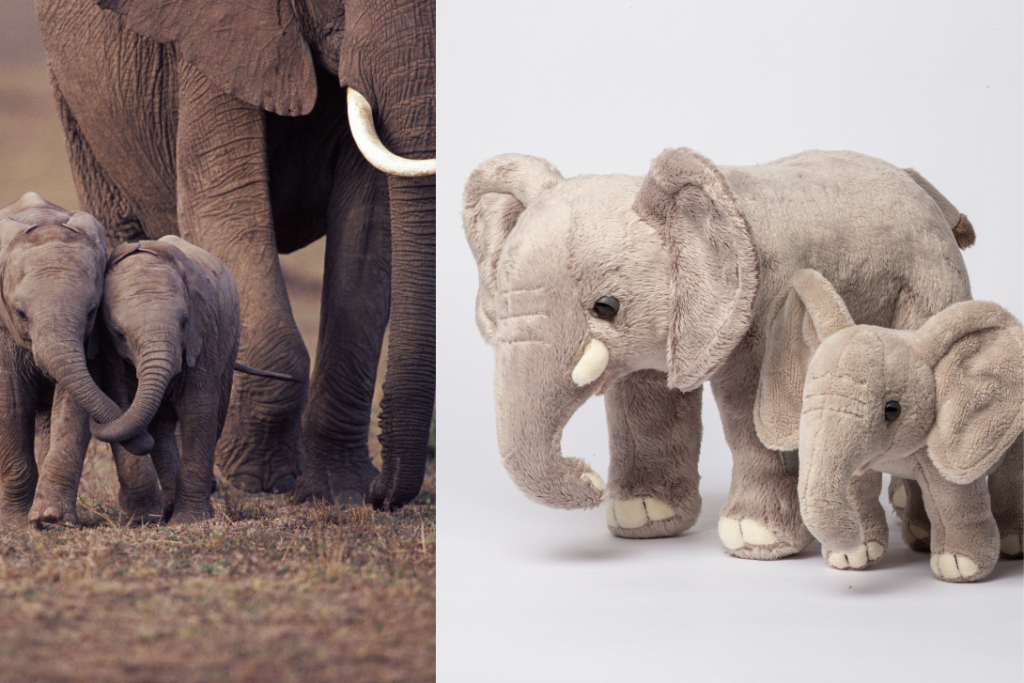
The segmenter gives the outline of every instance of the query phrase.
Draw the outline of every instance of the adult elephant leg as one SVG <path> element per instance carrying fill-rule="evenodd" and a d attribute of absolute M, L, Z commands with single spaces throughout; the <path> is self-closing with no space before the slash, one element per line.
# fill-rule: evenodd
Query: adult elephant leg
<path fill-rule="evenodd" d="M 40 464 L 41 473 L 32 507 L 29 514 L 29 521 L 39 523 L 55 523 L 78 524 L 76 504 L 78 491 L 86 450 L 90 439 L 87 414 L 67 393 L 59 383 L 55 388 L 51 416 L 50 434 L 52 438 L 46 457 Z"/>
<path fill-rule="evenodd" d="M 226 264 L 239 285 L 242 328 L 238 360 L 248 365 L 301 378 L 309 376 L 309 356 L 293 319 L 278 258 L 270 206 L 263 112 L 215 89 L 199 71 L 182 61 L 179 76 L 179 120 L 177 149 L 179 228 L 182 237 L 212 252 Z M 217 451 L 216 462 L 230 482 L 245 491 L 290 492 L 306 461 L 301 438 L 301 419 L 309 385 L 238 374 L 233 385 L 230 408 Z"/>
<path fill-rule="evenodd" d="M 796 472 L 787 473 L 780 453 L 766 448 L 757 437 L 753 420 L 753 405 L 759 379 L 758 373 L 749 371 L 758 365 L 750 359 L 737 359 L 735 355 L 712 380 L 712 389 L 723 423 L 724 434 L 733 456 L 733 468 L 729 495 L 720 514 L 718 532 L 726 551 L 735 556 L 748 559 L 773 560 L 797 553 L 811 542 L 813 537 L 802 522 L 799 506 Z"/>
<path fill-rule="evenodd" d="M 621 537 L 644 538 L 676 535 L 692 526 L 700 513 L 698 462 L 702 432 L 701 416 L 702 386 L 685 394 L 668 388 L 666 374 L 652 369 L 629 374 L 612 384 L 606 392 L 605 403 L 609 424 L 611 461 L 607 491 L 606 518 L 611 533 Z"/>
<path fill-rule="evenodd" d="M 397 508 L 412 500 L 418 493 L 422 484 L 428 448 L 429 430 L 435 397 L 435 178 L 407 178 L 389 177 L 388 184 L 391 207 L 392 240 L 391 277 L 392 287 L 387 371 L 381 408 L 382 473 L 371 485 L 371 501 L 375 507 L 389 509 Z"/>
<path fill-rule="evenodd" d="M 390 293 L 390 221 L 386 177 L 372 168 L 354 148 L 340 160 L 335 175 L 342 181 L 335 187 L 330 204 L 318 346 L 308 405 L 302 424 L 308 463 L 293 495 L 296 503 L 315 497 L 347 504 L 363 504 L 378 470 L 370 462 L 367 443 L 372 401 L 383 336 L 387 324 Z"/>

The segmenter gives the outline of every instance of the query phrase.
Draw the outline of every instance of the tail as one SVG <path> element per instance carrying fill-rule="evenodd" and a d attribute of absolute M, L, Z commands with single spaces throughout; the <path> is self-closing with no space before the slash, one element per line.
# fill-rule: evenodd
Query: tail
<path fill-rule="evenodd" d="M 248 374 L 273 379 L 297 383 L 304 383 L 308 380 L 295 378 L 281 373 L 256 369 L 237 361 L 233 364 L 234 370 Z"/>
<path fill-rule="evenodd" d="M 973 227 L 967 217 L 956 209 L 932 184 L 911 168 L 902 169 L 936 202 L 952 231 L 957 243 L 962 251 L 975 244 L 975 233 Z"/>

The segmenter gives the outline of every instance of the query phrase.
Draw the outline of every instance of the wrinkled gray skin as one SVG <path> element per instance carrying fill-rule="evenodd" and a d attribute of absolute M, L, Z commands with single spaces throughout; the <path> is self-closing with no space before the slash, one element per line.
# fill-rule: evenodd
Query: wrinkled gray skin
<path fill-rule="evenodd" d="M 39 17 L 80 202 L 104 224 L 111 244 L 176 234 L 218 256 L 238 281 L 243 324 L 239 360 L 247 365 L 298 377 L 309 376 L 309 359 L 291 314 L 277 257 L 327 235 L 324 288 L 316 366 L 310 385 L 240 376 L 217 452 L 217 464 L 232 484 L 249 491 L 295 492 L 297 501 L 317 497 L 394 508 L 414 498 L 422 482 L 434 396 L 434 178 L 391 178 L 370 166 L 357 151 L 348 128 L 344 87 L 353 86 L 370 101 L 382 143 L 395 154 L 412 159 L 434 158 L 434 4 L 430 0 L 205 2 L 200 13 L 181 0 L 110 0 L 105 11 L 89 0 L 38 0 Z M 368 458 L 367 441 L 376 366 L 389 319 L 389 357 L 381 420 L 384 467 L 380 477 Z M 136 488 L 153 489 L 151 477 Z"/>
<path fill-rule="evenodd" d="M 92 436 L 112 443 L 122 488 L 121 505 L 138 519 L 169 518 L 171 523 L 194 522 L 212 516 L 210 497 L 216 443 L 227 414 L 240 331 L 238 297 L 234 279 L 224 265 L 209 253 L 172 235 L 160 240 L 121 245 L 110 256 L 102 308 L 108 343 L 102 347 L 104 389 L 125 411 L 121 417 L 104 424 L 92 422 Z M 156 441 L 148 460 L 129 454 L 119 443 L 138 436 L 147 429 Z M 132 489 L 139 472 L 153 472 L 159 477 L 163 505 L 147 507 L 161 492 Z M 175 428 L 181 422 L 181 455 L 175 437 Z"/>
<path fill-rule="evenodd" d="M 88 387 L 95 386 L 86 363 L 86 341 L 92 332 L 103 289 L 105 245 L 102 227 L 90 216 L 79 212 L 69 213 L 30 192 L 0 211 L 0 416 L 0 523 L 11 525 L 27 521 L 77 524 L 76 501 L 79 480 L 89 438 L 86 409 L 98 418 L 111 419 L 121 413 L 106 396 L 88 396 Z M 33 451 L 37 426 L 41 445 L 37 458 Z"/>

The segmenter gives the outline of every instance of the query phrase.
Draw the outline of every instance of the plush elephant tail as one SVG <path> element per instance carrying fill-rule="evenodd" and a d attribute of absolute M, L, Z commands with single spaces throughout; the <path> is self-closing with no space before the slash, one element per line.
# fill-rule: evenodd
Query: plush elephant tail
<path fill-rule="evenodd" d="M 960 249 L 964 250 L 971 246 L 975 243 L 975 233 L 971 223 L 965 214 L 959 212 L 956 207 L 929 182 L 912 168 L 903 169 L 936 203 L 942 212 L 953 234 Z"/>
<path fill-rule="evenodd" d="M 305 383 L 309 380 L 296 378 L 284 374 L 278 373 L 272 371 L 260 370 L 236 361 L 233 366 L 235 371 L 237 371 L 252 375 L 296 383 Z"/>

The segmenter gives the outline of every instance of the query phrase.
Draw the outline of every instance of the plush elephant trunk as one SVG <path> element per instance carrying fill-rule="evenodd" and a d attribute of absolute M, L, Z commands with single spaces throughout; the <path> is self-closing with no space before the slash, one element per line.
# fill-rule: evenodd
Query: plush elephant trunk
<path fill-rule="evenodd" d="M 830 397 L 805 398 L 805 406 L 800 425 L 799 470 L 798 491 L 801 513 L 808 529 L 828 549 L 835 552 L 855 552 L 863 543 L 863 532 L 858 515 L 848 500 L 847 491 L 853 473 L 862 463 L 866 442 L 869 437 L 866 418 L 843 411 L 820 407 L 820 403 Z"/>
<path fill-rule="evenodd" d="M 601 504 L 605 484 L 586 462 L 580 459 L 563 457 L 560 445 L 563 429 L 572 415 L 594 391 L 594 383 L 581 388 L 570 378 L 570 373 L 551 372 L 552 368 L 571 366 L 562 359 L 554 358 L 556 351 L 542 342 L 524 341 L 496 342 L 495 398 L 497 409 L 497 430 L 501 459 L 516 486 L 531 499 L 551 507 L 565 509 L 591 508 Z"/>
<path fill-rule="evenodd" d="M 173 345 L 162 345 L 156 348 L 147 348 L 146 353 L 139 361 L 137 374 L 138 382 L 138 389 L 130 407 L 122 416 L 105 424 L 92 423 L 91 428 L 93 436 L 100 440 L 110 442 L 123 442 L 131 440 L 144 432 L 158 410 L 174 370 L 173 358 L 179 351 Z"/>

